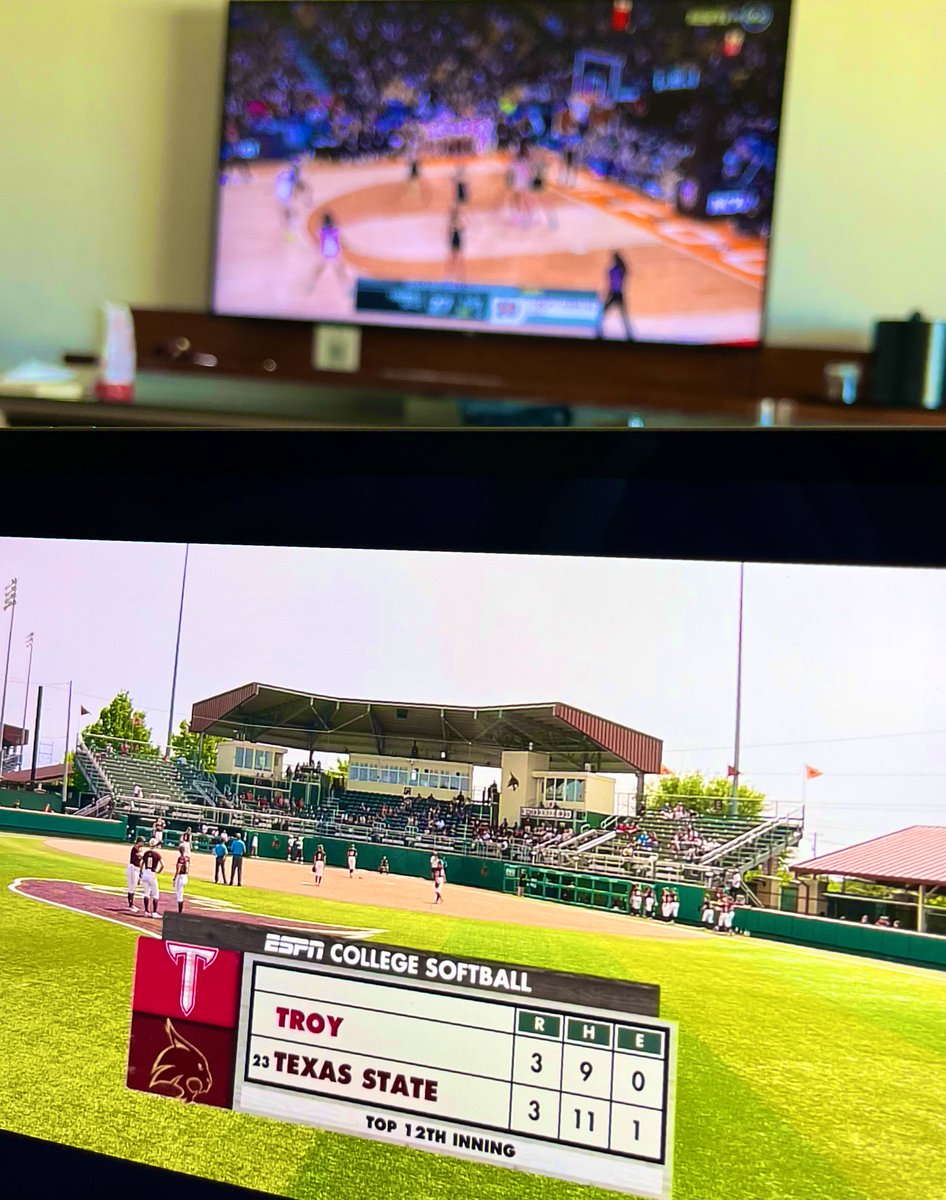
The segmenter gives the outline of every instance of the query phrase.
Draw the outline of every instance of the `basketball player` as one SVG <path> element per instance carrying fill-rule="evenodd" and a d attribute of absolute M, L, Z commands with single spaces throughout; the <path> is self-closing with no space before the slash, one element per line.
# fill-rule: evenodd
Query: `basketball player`
<path fill-rule="evenodd" d="M 448 256 L 447 276 L 461 283 L 464 279 L 465 271 L 463 257 L 463 236 L 465 232 L 459 209 L 455 206 L 451 213 L 448 228 Z"/>
<path fill-rule="evenodd" d="M 464 165 L 461 163 L 457 165 L 454 175 L 454 207 L 455 211 L 465 206 L 469 203 L 469 190 Z"/>
<path fill-rule="evenodd" d="M 354 845 L 350 845 L 347 852 L 347 864 L 349 872 L 349 877 L 353 879 L 357 861 L 357 852 Z"/>
<path fill-rule="evenodd" d="M 129 862 L 126 868 L 126 877 L 128 904 L 129 913 L 137 913 L 138 909 L 134 903 L 136 890 L 140 882 L 144 840 L 139 836 L 131 848 Z"/>
<path fill-rule="evenodd" d="M 604 318 L 611 307 L 617 308 L 623 320 L 626 340 L 633 341 L 633 335 L 626 305 L 625 290 L 629 269 L 627 262 L 619 252 L 615 252 L 607 272 L 607 289 L 599 319 L 597 334 L 599 338 L 604 338 Z"/>
<path fill-rule="evenodd" d="M 546 180 L 547 162 L 543 155 L 537 154 L 533 163 L 531 185 L 532 197 L 537 207 L 545 216 L 549 230 L 554 232 L 556 225 L 554 211 L 546 190 Z"/>
<path fill-rule="evenodd" d="M 524 141 L 519 147 L 516 157 L 513 162 L 511 179 L 513 207 L 523 227 L 527 227 L 531 222 L 532 213 L 531 184 L 533 175 L 528 146 Z"/>
<path fill-rule="evenodd" d="M 421 165 L 417 152 L 417 146 L 416 139 L 412 139 L 408 147 L 407 159 L 408 165 L 408 173 L 405 188 L 405 196 L 410 195 L 415 188 L 419 192 L 422 203 L 426 205 L 429 199 L 429 188 L 422 174 Z"/>
<path fill-rule="evenodd" d="M 342 256 L 342 247 L 339 228 L 331 214 L 327 211 L 323 216 L 317 235 L 320 259 L 308 289 L 311 294 L 327 267 L 333 266 L 338 277 L 345 285 L 347 291 L 351 285 L 351 278 Z"/>
<path fill-rule="evenodd" d="M 294 159 L 287 167 L 276 175 L 275 192 L 280 205 L 285 236 L 288 241 L 294 240 L 296 233 L 296 213 L 295 198 L 307 189 L 302 177 L 300 163 Z"/>
<path fill-rule="evenodd" d="M 561 183 L 567 187 L 574 186 L 577 179 L 577 147 L 573 139 L 569 139 L 564 146 L 562 154 L 562 168 L 560 178 Z"/>
<path fill-rule="evenodd" d="M 157 877 L 164 869 L 163 861 L 157 847 L 157 843 L 152 838 L 142 855 L 142 864 L 141 877 L 145 915 L 154 918 L 158 916 L 159 887 Z"/>
<path fill-rule="evenodd" d="M 228 148 L 223 179 L 224 183 L 236 182 L 238 172 L 241 175 L 244 183 L 252 183 L 252 173 L 250 165 L 239 153 L 239 145 L 241 140 L 239 128 L 236 122 L 232 119 L 227 122 L 225 133 L 225 140 Z"/>
<path fill-rule="evenodd" d="M 177 901 L 179 913 L 183 912 L 184 892 L 189 880 L 189 858 L 185 854 L 183 842 L 175 865 L 174 884 L 174 890 Z"/>
<path fill-rule="evenodd" d="M 317 848 L 314 855 L 312 867 L 314 878 L 314 885 L 319 888 L 323 877 L 326 859 L 324 848 L 321 844 Z"/>

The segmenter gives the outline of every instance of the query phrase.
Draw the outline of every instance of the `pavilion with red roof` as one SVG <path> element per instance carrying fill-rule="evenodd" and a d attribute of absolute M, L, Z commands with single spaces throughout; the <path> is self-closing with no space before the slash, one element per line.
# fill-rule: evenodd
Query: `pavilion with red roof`
<path fill-rule="evenodd" d="M 860 843 L 847 848 L 792 865 L 791 870 L 796 876 L 807 876 L 815 884 L 832 875 L 916 892 L 917 931 L 926 932 L 926 901 L 946 887 L 946 826 L 916 825 Z M 819 897 L 824 887 L 814 886 L 814 894 Z"/>

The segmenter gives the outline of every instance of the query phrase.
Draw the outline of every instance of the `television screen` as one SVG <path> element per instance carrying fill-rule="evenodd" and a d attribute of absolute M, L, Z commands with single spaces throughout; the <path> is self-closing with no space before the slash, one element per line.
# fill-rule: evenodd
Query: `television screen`
<path fill-rule="evenodd" d="M 685 0 L 521 0 L 280 3 L 238 0 L 230 8 L 219 177 L 213 308 L 220 314 L 350 323 L 665 343 L 756 345 L 761 342 L 790 2 L 694 4 Z"/>
<path fill-rule="evenodd" d="M 0 633 L 11 642 L 0 719 L 10 751 L 27 725 L 31 744 L 54 743 L 56 773 L 3 762 L 0 795 L 0 1130 L 300 1200 L 421 1200 L 473 1196 L 491 1200 L 776 1200 L 935 1200 L 946 1176 L 941 1100 L 946 1092 L 946 885 L 940 651 L 946 652 L 943 571 L 630 559 L 1 538 L 0 554 L 13 579 Z"/>

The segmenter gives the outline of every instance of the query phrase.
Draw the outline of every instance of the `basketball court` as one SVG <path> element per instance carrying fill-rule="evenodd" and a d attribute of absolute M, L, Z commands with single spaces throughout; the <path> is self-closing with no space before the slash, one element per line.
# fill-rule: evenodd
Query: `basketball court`
<path fill-rule="evenodd" d="M 259 314 L 306 320 L 353 321 L 355 282 L 359 278 L 415 283 L 459 283 L 604 293 L 608 266 L 617 251 L 631 268 L 626 293 L 635 339 L 649 341 L 756 342 L 761 338 L 763 287 L 768 252 L 765 239 L 740 236 L 728 221 L 714 223 L 681 217 L 672 207 L 581 170 L 567 186 L 559 159 L 550 155 L 546 186 L 541 193 L 526 192 L 529 213 L 516 212 L 507 182 L 509 159 L 491 153 L 482 157 L 428 159 L 422 162 L 420 181 L 409 182 L 406 162 L 388 159 L 338 164 L 305 163 L 289 219 L 277 194 L 277 178 L 286 163 L 259 164 L 235 171 L 221 188 L 215 309 L 234 316 Z M 315 279 L 319 263 L 318 230 L 327 212 L 340 230 L 343 269 L 331 265 Z M 450 260 L 449 243 L 457 170 L 462 164 L 469 200 L 461 210 L 463 248 L 459 259 Z M 432 321 L 392 314 L 358 313 L 358 323 L 436 325 Z M 605 320 L 605 337 L 624 337 L 620 314 L 612 311 Z M 450 320 L 452 329 L 483 329 L 482 324 Z"/>

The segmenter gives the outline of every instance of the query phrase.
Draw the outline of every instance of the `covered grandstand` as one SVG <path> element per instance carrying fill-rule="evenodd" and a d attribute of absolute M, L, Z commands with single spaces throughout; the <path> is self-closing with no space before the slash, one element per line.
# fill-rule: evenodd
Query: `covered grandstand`
<path fill-rule="evenodd" d="M 644 775 L 660 773 L 662 740 L 562 703 L 474 707 L 344 699 L 251 683 L 193 704 L 191 732 L 309 751 L 310 758 L 320 753 L 376 754 L 407 759 L 419 756 L 500 768 L 503 753 L 514 751 L 548 754 L 550 769 L 635 774 L 642 790 Z"/>
<path fill-rule="evenodd" d="M 932 897 L 946 895 L 946 826 L 911 826 L 792 866 L 792 872 L 800 878 L 805 912 L 814 913 L 822 911 L 828 898 L 827 882 L 831 877 L 873 884 L 889 890 L 889 896 L 874 898 L 876 906 L 915 910 L 915 928 L 919 933 L 927 930 L 928 902 Z"/>

